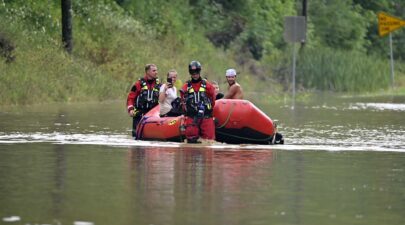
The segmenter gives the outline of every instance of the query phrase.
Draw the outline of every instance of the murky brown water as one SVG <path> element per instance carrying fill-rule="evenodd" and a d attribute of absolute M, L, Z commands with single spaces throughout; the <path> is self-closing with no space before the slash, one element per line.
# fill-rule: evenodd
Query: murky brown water
<path fill-rule="evenodd" d="M 285 136 L 286 146 L 236 145 L 217 144 L 210 146 L 188 145 L 176 143 L 134 141 L 129 138 L 130 119 L 126 116 L 124 103 L 116 102 L 0 108 L 0 224 L 112 224 L 116 225 L 137 224 L 244 224 L 368 224 L 403 224 L 405 207 L 405 99 L 398 97 L 380 98 L 353 98 L 321 99 L 297 104 L 294 111 L 284 104 L 259 104 L 260 108 L 274 119 L 279 119 L 280 130 Z"/>

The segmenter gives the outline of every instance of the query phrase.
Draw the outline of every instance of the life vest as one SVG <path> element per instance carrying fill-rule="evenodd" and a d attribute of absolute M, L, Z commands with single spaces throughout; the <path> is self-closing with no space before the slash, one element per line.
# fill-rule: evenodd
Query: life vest
<path fill-rule="evenodd" d="M 155 84 L 152 89 L 153 90 L 149 90 L 147 83 L 147 81 L 143 78 L 140 79 L 141 88 L 139 96 L 136 99 L 136 103 L 135 105 L 137 110 L 139 110 L 143 112 L 147 112 L 148 111 L 157 105 L 158 105 L 159 93 L 161 84 L 160 83 L 158 79 L 155 80 Z"/>
<path fill-rule="evenodd" d="M 192 117 L 198 116 L 198 112 L 203 106 L 204 110 L 204 115 L 205 117 L 210 116 L 212 116 L 213 109 L 212 108 L 212 103 L 206 92 L 206 81 L 204 78 L 201 82 L 201 85 L 198 91 L 196 91 L 193 89 L 191 81 L 188 81 L 187 90 L 184 96 L 186 105 L 186 115 Z"/>

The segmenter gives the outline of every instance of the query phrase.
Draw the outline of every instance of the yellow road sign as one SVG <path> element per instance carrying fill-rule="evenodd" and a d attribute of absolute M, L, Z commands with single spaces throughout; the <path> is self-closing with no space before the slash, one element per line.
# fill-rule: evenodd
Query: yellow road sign
<path fill-rule="evenodd" d="M 380 36 L 383 36 L 389 33 L 402 27 L 403 26 L 405 26 L 405 20 L 402 20 L 398 18 L 392 16 L 383 12 L 379 12 L 381 13 L 378 13 L 378 31 Z"/>

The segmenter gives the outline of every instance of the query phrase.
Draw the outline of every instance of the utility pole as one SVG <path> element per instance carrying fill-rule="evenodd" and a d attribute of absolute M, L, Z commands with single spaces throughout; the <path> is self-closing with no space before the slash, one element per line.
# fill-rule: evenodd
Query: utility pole
<path fill-rule="evenodd" d="M 71 0 L 61 0 L 62 20 L 62 42 L 65 49 L 69 54 L 72 52 L 73 45 L 72 40 L 72 21 L 71 4 Z"/>
<path fill-rule="evenodd" d="M 302 3 L 302 16 L 307 17 L 307 0 L 303 0 Z"/>
<path fill-rule="evenodd" d="M 302 0 L 302 16 L 305 17 L 305 25 L 306 25 L 308 21 L 307 18 L 307 0 Z M 301 46 L 300 50 L 304 48 L 305 44 L 306 44 L 305 41 L 302 41 L 301 44 Z"/>

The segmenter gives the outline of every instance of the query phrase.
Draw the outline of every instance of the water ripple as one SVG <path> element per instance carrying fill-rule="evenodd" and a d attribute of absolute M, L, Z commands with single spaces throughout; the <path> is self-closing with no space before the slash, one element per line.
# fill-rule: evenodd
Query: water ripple
<path fill-rule="evenodd" d="M 50 133 L 43 133 L 39 132 L 33 133 L 0 133 L 0 144 L 38 143 L 66 144 L 89 145 L 124 146 L 155 147 L 172 147 L 176 148 L 185 146 L 195 148 L 206 148 L 236 150 L 244 149 L 265 150 L 277 149 L 286 150 L 315 150 L 338 151 L 386 151 L 405 152 L 405 148 L 404 131 L 395 131 L 391 133 L 389 137 L 379 135 L 378 131 L 374 130 L 349 130 L 343 134 L 335 131 L 326 131 L 330 133 L 326 136 L 324 131 L 320 131 L 315 129 L 308 129 L 304 130 L 296 129 L 291 129 L 284 132 L 286 145 L 258 145 L 248 144 L 234 145 L 216 142 L 212 144 L 196 145 L 182 143 L 151 141 L 143 141 L 133 140 L 128 135 L 96 133 L 88 134 L 73 134 L 56 132 Z"/>
<path fill-rule="evenodd" d="M 369 109 L 377 111 L 382 111 L 386 110 L 395 111 L 405 111 L 405 104 L 393 103 L 353 103 L 355 104 L 351 104 L 348 109 L 355 110 L 365 110 Z"/>

